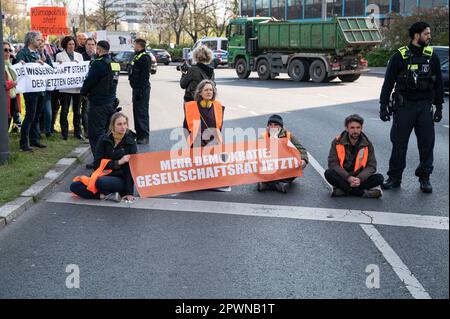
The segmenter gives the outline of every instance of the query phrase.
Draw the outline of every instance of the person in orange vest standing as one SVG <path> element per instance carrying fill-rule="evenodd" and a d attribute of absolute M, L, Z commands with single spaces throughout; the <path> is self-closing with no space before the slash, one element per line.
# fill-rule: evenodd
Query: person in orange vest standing
<path fill-rule="evenodd" d="M 183 128 L 188 131 L 187 140 L 187 144 L 191 147 L 203 147 L 208 145 L 221 144 L 222 142 L 222 132 L 224 110 L 225 108 L 220 101 L 216 100 L 217 90 L 213 81 L 209 80 L 203 80 L 198 85 L 194 97 L 194 101 L 186 102 L 184 105 L 185 118 Z"/>
<path fill-rule="evenodd" d="M 334 187 L 331 196 L 335 197 L 351 195 L 369 198 L 378 198 L 382 196 L 382 191 L 380 187 L 384 180 L 383 175 L 376 173 L 377 163 L 373 145 L 368 138 L 362 131 L 364 120 L 361 116 L 355 114 L 348 116 L 345 120 L 345 130 L 333 140 L 331 146 L 328 158 L 328 170 L 325 171 L 325 179 Z"/>
<path fill-rule="evenodd" d="M 267 128 L 266 132 L 264 132 L 262 137 L 265 139 L 272 138 L 286 138 L 297 148 L 300 153 L 301 159 L 301 163 L 300 165 L 302 170 L 305 168 L 309 161 L 307 151 L 298 139 L 289 131 L 284 127 L 284 122 L 281 116 L 274 114 L 268 119 Z M 283 193 L 287 193 L 290 186 L 295 179 L 295 177 L 291 178 L 280 180 L 268 182 L 259 182 L 257 185 L 257 190 L 260 192 L 267 190 L 276 190 Z"/>

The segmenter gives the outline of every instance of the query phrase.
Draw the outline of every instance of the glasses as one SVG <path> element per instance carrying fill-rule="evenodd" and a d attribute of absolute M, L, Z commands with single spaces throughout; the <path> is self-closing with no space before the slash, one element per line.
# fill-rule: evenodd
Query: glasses
<path fill-rule="evenodd" d="M 9 52 L 10 53 L 14 51 L 11 49 L 4 48 L 4 52 L 8 53 Z"/>

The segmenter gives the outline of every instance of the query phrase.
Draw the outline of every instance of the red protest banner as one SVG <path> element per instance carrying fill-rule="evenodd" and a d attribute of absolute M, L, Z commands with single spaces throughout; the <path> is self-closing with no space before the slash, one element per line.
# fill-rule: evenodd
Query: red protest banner
<path fill-rule="evenodd" d="M 283 139 L 273 139 L 214 146 L 201 148 L 186 149 L 172 152 L 168 151 L 145 153 L 132 155 L 129 163 L 136 187 L 141 197 L 149 197 L 182 192 L 269 181 L 302 176 L 300 152 L 285 138 Z"/>
<path fill-rule="evenodd" d="M 65 7 L 32 7 L 30 12 L 31 24 L 31 30 L 40 31 L 44 36 L 49 35 L 60 35 L 69 34 L 67 23 L 67 12 Z"/>

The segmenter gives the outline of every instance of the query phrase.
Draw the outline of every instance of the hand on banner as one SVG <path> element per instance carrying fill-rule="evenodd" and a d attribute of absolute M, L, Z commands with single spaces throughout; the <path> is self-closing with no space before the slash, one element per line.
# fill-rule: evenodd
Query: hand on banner
<path fill-rule="evenodd" d="M 18 61 L 23 65 L 27 63 L 26 62 L 22 60 Z"/>
<path fill-rule="evenodd" d="M 130 158 L 130 155 L 125 155 L 119 160 L 118 164 L 121 165 L 122 165 L 129 162 Z"/>
<path fill-rule="evenodd" d="M 44 61 L 40 60 L 36 60 L 36 62 L 42 65 L 46 64 L 45 63 Z"/>
<path fill-rule="evenodd" d="M 12 86 L 12 88 L 15 88 L 17 86 L 17 82 L 13 81 Z"/>
<path fill-rule="evenodd" d="M 300 163 L 301 169 L 304 169 L 306 166 L 307 165 L 305 161 L 303 160 L 301 160 L 301 165 Z"/>

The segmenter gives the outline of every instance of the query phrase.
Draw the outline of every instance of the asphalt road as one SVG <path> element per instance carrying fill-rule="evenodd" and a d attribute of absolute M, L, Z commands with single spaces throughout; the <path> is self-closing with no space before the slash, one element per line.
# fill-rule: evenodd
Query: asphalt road
<path fill-rule="evenodd" d="M 448 219 L 446 230 L 428 228 L 385 225 L 372 226 L 380 236 L 370 236 L 358 222 L 332 222 L 310 219 L 273 217 L 269 209 L 266 216 L 209 213 L 208 202 L 226 202 L 240 210 L 244 202 L 256 210 L 269 204 L 287 206 L 300 211 L 304 208 L 382 212 L 394 214 L 449 217 L 449 187 L 448 158 L 449 127 L 448 98 L 444 107 L 444 120 L 436 125 L 435 169 L 432 179 L 434 191 L 431 195 L 421 193 L 414 172 L 419 160 L 415 137 L 411 136 L 405 173 L 401 189 L 384 193 L 383 199 L 329 198 L 330 189 L 319 173 L 320 167 L 325 168 L 331 140 L 343 130 L 343 120 L 348 114 L 357 113 L 365 118 L 364 130 L 375 146 L 379 172 L 386 174 L 391 147 L 389 140 L 390 123 L 383 123 L 378 118 L 378 98 L 383 79 L 375 76 L 363 76 L 355 83 L 341 83 L 338 79 L 329 84 L 295 83 L 282 76 L 274 81 L 259 81 L 254 73 L 249 80 L 238 80 L 233 70 L 217 69 L 216 74 L 219 98 L 226 107 L 224 128 L 263 128 L 270 114 L 277 113 L 283 116 L 286 125 L 301 141 L 318 163 L 316 167 L 309 165 L 288 194 L 272 192 L 258 193 L 253 185 L 236 186 L 228 193 L 204 191 L 162 196 L 170 204 L 180 204 L 175 208 L 154 210 L 150 204 L 147 208 L 131 209 L 94 203 L 59 202 L 53 199 L 60 193 L 67 193 L 71 177 L 86 172 L 81 166 L 53 190 L 55 194 L 32 207 L 14 223 L 0 232 L 0 298 L 326 298 L 412 298 L 416 297 L 449 298 Z M 172 129 L 181 126 L 183 121 L 182 100 L 183 93 L 178 84 L 180 75 L 173 66 L 160 66 L 152 80 L 150 115 L 151 129 L 150 146 L 140 148 L 140 152 L 166 150 L 174 144 L 169 137 Z M 130 89 L 124 75 L 119 84 L 119 97 L 126 113 L 132 118 Z M 80 272 L 80 289 L 66 288 L 66 266 L 76 264 Z M 379 267 L 379 288 L 369 289 L 366 284 L 368 264 Z M 191 203 L 201 203 L 203 211 L 195 211 Z M 385 241 L 378 247 L 376 238 L 381 238 Z M 418 293 L 413 292 L 417 283 L 421 286 Z M 412 276 L 416 281 L 408 284 Z"/>

